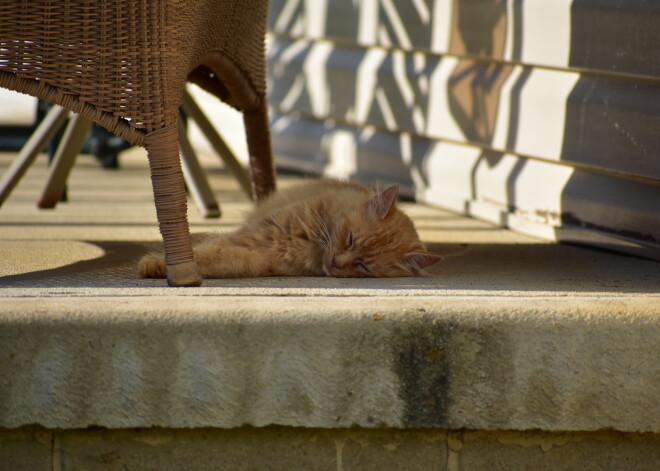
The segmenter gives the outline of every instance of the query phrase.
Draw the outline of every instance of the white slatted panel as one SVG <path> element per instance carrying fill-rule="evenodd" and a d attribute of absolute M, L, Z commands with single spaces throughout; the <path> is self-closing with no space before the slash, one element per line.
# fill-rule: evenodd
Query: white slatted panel
<path fill-rule="evenodd" d="M 382 183 L 398 181 L 409 195 L 545 237 L 620 246 L 625 250 L 660 258 L 660 123 L 660 27 L 660 9 L 642 0 L 593 2 L 589 0 L 326 0 L 272 0 L 271 5 L 271 46 L 269 54 L 270 100 L 273 107 L 274 146 L 281 164 L 322 174 Z"/>

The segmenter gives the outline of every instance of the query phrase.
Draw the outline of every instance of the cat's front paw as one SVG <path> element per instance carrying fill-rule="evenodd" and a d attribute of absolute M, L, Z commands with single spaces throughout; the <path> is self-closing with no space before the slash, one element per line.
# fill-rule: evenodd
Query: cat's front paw
<path fill-rule="evenodd" d="M 144 255 L 138 264 L 138 274 L 140 278 L 166 278 L 166 265 L 163 257 L 152 255 Z"/>

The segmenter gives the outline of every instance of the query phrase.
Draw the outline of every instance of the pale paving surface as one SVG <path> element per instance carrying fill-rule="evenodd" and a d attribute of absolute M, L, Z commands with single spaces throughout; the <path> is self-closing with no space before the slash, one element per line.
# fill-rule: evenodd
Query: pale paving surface
<path fill-rule="evenodd" d="M 68 203 L 60 203 L 55 210 L 40 210 L 34 205 L 47 171 L 42 157 L 0 209 L 0 286 L 5 296 L 26 294 L 15 288 L 35 290 L 53 285 L 71 291 L 88 286 L 118 290 L 137 290 L 149 288 L 146 292 L 156 294 L 165 283 L 158 280 L 140 280 L 134 277 L 133 265 L 142 253 L 159 247 L 160 236 L 157 228 L 146 161 L 141 148 L 122 153 L 122 169 L 118 172 L 104 171 L 88 156 L 81 156 L 71 175 Z M 218 295 L 229 289 L 251 294 L 256 290 L 269 289 L 273 292 L 319 294 L 340 289 L 345 294 L 363 292 L 389 294 L 408 294 L 422 290 L 427 294 L 511 295 L 529 295 L 564 296 L 568 294 L 607 296 L 644 295 L 655 299 L 660 293 L 660 263 L 582 248 L 553 244 L 505 230 L 480 221 L 428 206 L 403 203 L 402 207 L 414 220 L 422 238 L 430 248 L 448 257 L 433 270 L 434 277 L 387 280 L 348 280 L 321 278 L 294 279 L 280 278 L 249 280 L 208 280 L 203 288 L 180 290 L 180 295 L 210 291 Z M 223 212 L 223 217 L 217 220 L 203 219 L 192 201 L 188 202 L 191 231 L 229 231 L 237 227 L 250 204 L 235 182 L 220 169 L 220 163 L 206 154 L 203 159 Z M 0 172 L 8 166 L 13 154 L 0 154 Z M 280 177 L 280 184 L 283 188 L 296 180 L 290 177 Z M 98 275 L 110 271 L 114 274 L 109 279 Z"/>

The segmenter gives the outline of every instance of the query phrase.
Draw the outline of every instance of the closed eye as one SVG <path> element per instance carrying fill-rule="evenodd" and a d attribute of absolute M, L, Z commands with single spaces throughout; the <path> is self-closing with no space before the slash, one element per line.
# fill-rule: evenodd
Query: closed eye
<path fill-rule="evenodd" d="M 346 244 L 349 250 L 352 250 L 354 247 L 354 242 L 353 235 L 351 231 L 349 231 L 347 239 Z"/>
<path fill-rule="evenodd" d="M 362 262 L 358 262 L 357 265 L 359 270 L 363 273 L 367 275 L 371 275 L 373 274 L 371 270 L 363 263 Z"/>

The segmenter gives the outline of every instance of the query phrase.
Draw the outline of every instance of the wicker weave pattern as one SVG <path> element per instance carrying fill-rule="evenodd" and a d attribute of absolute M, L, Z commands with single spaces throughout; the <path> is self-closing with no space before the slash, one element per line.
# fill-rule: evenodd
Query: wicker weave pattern
<path fill-rule="evenodd" d="M 74 1 L 46 2 L 42 1 L 0 2 L 0 15 L 3 19 L 0 31 L 0 72 L 15 73 L 15 82 L 12 87 L 79 111 L 95 109 L 94 117 L 107 114 L 132 126 L 150 131 L 163 125 L 163 112 L 152 107 L 160 87 L 151 78 L 160 76 L 160 62 L 152 51 L 158 49 L 150 41 L 154 36 L 152 27 L 158 28 L 151 21 L 141 22 L 140 18 L 159 18 L 158 9 L 160 2 L 144 2 L 139 5 L 140 12 L 134 12 L 136 3 L 127 1 L 106 2 Z M 103 117 L 104 124 L 111 124 Z"/>
<path fill-rule="evenodd" d="M 275 189 L 265 95 L 265 73 L 264 40 L 268 0 L 6 0 L 0 2 L 0 86 L 25 93 L 65 107 L 99 123 L 130 142 L 147 148 L 158 219 L 164 241 L 169 283 L 175 285 L 198 285 L 201 279 L 194 263 L 186 213 L 186 199 L 178 153 L 177 115 L 186 80 L 195 82 L 245 113 L 252 172 L 253 193 L 260 198 Z"/>
<path fill-rule="evenodd" d="M 208 78 L 205 88 L 213 91 L 230 89 L 224 99 L 235 106 L 245 109 L 245 103 L 231 95 L 247 88 L 263 98 L 265 88 L 263 40 L 266 16 L 266 2 L 245 1 L 115 0 L 65 0 L 55 1 L 25 0 L 0 3 L 0 86 L 17 90 L 64 106 L 87 116 L 134 143 L 142 146 L 144 134 L 174 124 L 181 92 L 188 76 L 197 67 L 205 65 L 216 78 L 226 74 L 216 68 L 211 55 L 218 54 L 239 72 L 240 82 L 225 84 Z"/>

